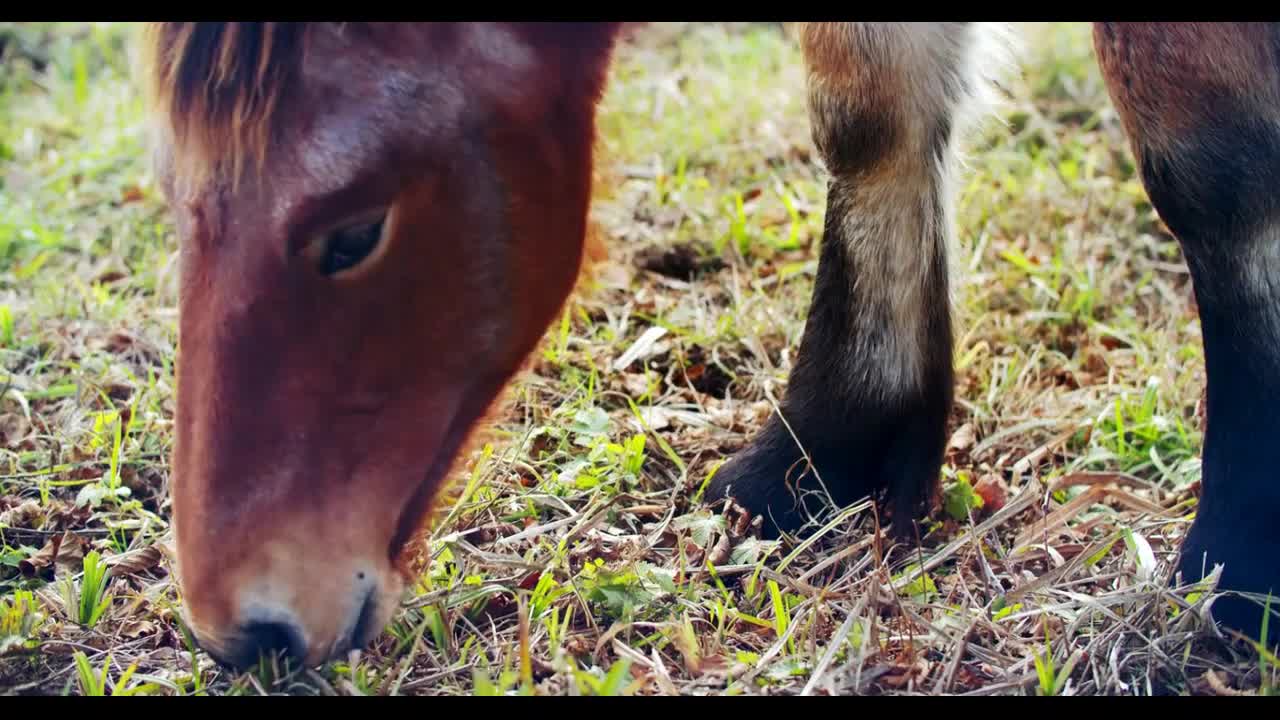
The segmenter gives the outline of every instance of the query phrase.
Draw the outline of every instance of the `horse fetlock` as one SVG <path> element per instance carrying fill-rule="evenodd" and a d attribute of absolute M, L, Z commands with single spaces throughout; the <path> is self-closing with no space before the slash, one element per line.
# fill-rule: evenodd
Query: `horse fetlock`
<path fill-rule="evenodd" d="M 745 447 L 717 470 L 705 495 L 709 501 L 728 497 L 754 514 L 764 516 L 763 532 L 772 538 L 781 532 L 802 534 L 831 520 L 835 513 L 866 498 L 877 502 L 882 522 L 891 523 L 896 536 L 910 535 L 912 524 L 926 513 L 929 501 L 937 487 L 945 439 L 945 424 L 950 397 L 942 392 L 894 410 L 872 406 L 850 407 L 836 414 L 829 406 L 818 408 L 795 399 L 801 394 L 792 392 L 790 400 Z"/>
<path fill-rule="evenodd" d="M 1179 554 L 1176 578 L 1183 584 L 1197 583 L 1211 575 L 1216 566 L 1221 566 L 1221 573 L 1215 591 L 1222 594 L 1213 600 L 1213 613 L 1217 622 L 1250 638 L 1273 644 L 1280 640 L 1280 565 L 1274 560 L 1280 552 L 1280 535 L 1275 531 L 1272 517 L 1256 518 L 1261 522 L 1249 522 L 1225 513 L 1202 510 L 1183 540 Z M 1269 607 L 1268 637 L 1262 638 L 1263 613 Z M 1230 508 L 1237 512 L 1243 503 Z M 1274 505 L 1264 506 L 1269 511 Z"/>

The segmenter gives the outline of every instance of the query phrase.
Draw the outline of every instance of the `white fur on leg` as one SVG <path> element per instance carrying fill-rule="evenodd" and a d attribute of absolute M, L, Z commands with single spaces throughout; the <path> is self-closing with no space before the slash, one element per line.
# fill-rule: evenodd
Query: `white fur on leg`
<path fill-rule="evenodd" d="M 835 175 L 829 209 L 845 213 L 841 220 L 853 287 L 851 355 L 862 360 L 853 366 L 858 385 L 885 398 L 901 397 L 920 389 L 925 377 L 931 303 L 945 302 L 950 313 L 949 283 L 928 270 L 939 264 L 950 268 L 948 247 L 954 235 L 954 184 L 962 163 L 958 146 L 999 103 L 998 80 L 1012 65 L 1017 50 L 1010 26 L 988 23 L 842 23 L 799 25 L 809 72 L 811 116 L 817 141 Z M 865 164 L 849 166 L 850 158 L 831 159 L 855 136 Z M 885 130 L 884 147 L 876 147 L 877 138 L 859 136 L 858 123 Z"/>

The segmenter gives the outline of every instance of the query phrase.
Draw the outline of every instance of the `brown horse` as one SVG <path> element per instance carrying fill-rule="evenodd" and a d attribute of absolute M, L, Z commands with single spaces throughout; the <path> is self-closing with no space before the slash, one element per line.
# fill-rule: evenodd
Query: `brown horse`
<path fill-rule="evenodd" d="M 390 618 L 404 584 L 400 560 L 474 428 L 540 340 L 578 278 L 587 228 L 595 113 L 620 25 L 611 23 L 558 24 L 159 23 L 148 26 L 144 39 L 164 191 L 174 210 L 181 246 L 181 338 L 173 496 L 178 565 L 188 620 L 202 645 L 224 663 L 243 667 L 262 650 L 282 649 L 312 665 L 367 643 Z M 816 24 L 797 26 L 807 68 L 812 132 L 830 175 L 824 243 L 804 337 L 779 417 L 715 475 L 711 497 L 731 496 L 781 529 L 794 528 L 804 513 L 786 487 L 794 465 L 817 470 L 834 501 L 880 497 L 900 532 L 921 514 L 938 481 L 953 381 L 947 264 L 957 147 L 969 120 L 979 116 L 1003 42 L 987 24 Z M 1280 464 L 1280 239 L 1280 31 L 1270 24 L 1097 24 L 1095 49 L 1151 199 L 1182 245 L 1193 276 L 1207 359 L 1208 418 L 1200 505 L 1179 565 L 1186 581 L 1224 563 L 1221 590 L 1280 591 L 1280 484 L 1268 479 Z M 1256 635 L 1260 613 L 1253 601 L 1226 598 L 1215 607 L 1221 621 Z"/>

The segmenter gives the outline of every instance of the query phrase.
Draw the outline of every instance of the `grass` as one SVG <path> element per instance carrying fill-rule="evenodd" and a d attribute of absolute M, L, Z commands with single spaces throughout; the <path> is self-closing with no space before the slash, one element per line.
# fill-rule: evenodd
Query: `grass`
<path fill-rule="evenodd" d="M 458 472 L 462 494 L 431 533 L 428 563 L 394 621 L 370 649 L 316 670 L 294 671 L 267 660 L 256 671 L 230 675 L 192 645 L 169 572 L 168 465 L 172 439 L 176 295 L 173 233 L 145 160 L 140 99 L 130 83 L 127 24 L 0 24 L 0 691 L 15 694 L 677 694 L 909 693 L 1074 694 L 1275 693 L 1275 653 L 1219 635 L 1201 616 L 1211 594 L 1164 587 L 1171 560 L 1195 510 L 1204 364 L 1188 276 L 1177 245 L 1154 215 L 1095 67 L 1086 25 L 1032 25 L 1024 72 L 1010 87 L 1009 108 L 973 143 L 959 206 L 957 396 L 944 475 L 945 501 L 914 546 L 892 546 L 876 533 L 875 511 L 865 503 L 846 508 L 806 541 L 761 542 L 743 513 L 702 505 L 700 495 L 715 467 L 753 435 L 782 391 L 801 335 L 822 226 L 825 180 L 809 138 L 800 55 L 776 25 L 658 25 L 635 33 L 621 49 L 602 111 L 603 170 L 619 178 L 593 206 L 611 256 L 554 328 L 486 447 Z"/>

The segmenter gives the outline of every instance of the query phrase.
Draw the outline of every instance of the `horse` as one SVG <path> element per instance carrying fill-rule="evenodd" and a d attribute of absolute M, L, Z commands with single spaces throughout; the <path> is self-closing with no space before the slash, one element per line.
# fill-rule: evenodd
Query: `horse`
<path fill-rule="evenodd" d="M 449 485 L 445 480 L 574 289 L 586 257 L 597 111 L 622 23 L 192 23 L 148 23 L 140 35 L 157 176 L 178 235 L 180 263 L 179 349 L 172 496 L 176 557 L 186 620 L 200 646 L 225 667 L 248 667 L 266 650 L 315 666 L 372 641 L 392 616 L 406 581 L 405 554 Z M 792 26 L 804 58 L 811 134 L 829 176 L 821 250 L 805 328 L 783 401 L 749 444 L 719 467 L 706 494 L 769 518 L 766 534 L 794 530 L 807 508 L 793 494 L 797 482 L 814 475 L 838 504 L 872 496 L 900 535 L 921 517 L 939 484 L 946 420 L 954 400 L 948 251 L 953 235 L 955 186 L 964 132 L 989 113 L 998 70 L 1012 63 L 1008 29 L 996 23 L 823 23 Z M 1247 632 L 1259 627 L 1260 605 L 1242 594 L 1280 591 L 1280 483 L 1268 479 L 1280 465 L 1280 132 L 1280 27 L 1259 23 L 1101 23 L 1093 24 L 1096 57 L 1150 200 L 1182 249 L 1191 274 L 1205 349 L 1207 405 L 1199 505 L 1180 549 L 1176 575 L 1195 582 L 1221 567 L 1217 622 Z"/>

